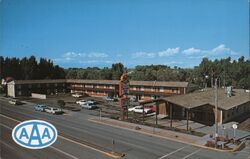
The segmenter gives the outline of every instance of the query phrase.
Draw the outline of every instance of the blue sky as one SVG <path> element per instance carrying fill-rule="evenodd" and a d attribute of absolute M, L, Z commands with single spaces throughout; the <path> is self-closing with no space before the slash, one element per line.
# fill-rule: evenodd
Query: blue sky
<path fill-rule="evenodd" d="M 235 60 L 242 55 L 249 59 L 249 7 L 248 0 L 165 0 L 51 0 L 0 0 L 0 52 L 1 56 L 20 57 L 34 55 L 39 58 L 44 57 L 52 59 L 57 64 L 63 67 L 91 67 L 96 66 L 100 67 L 111 66 L 112 63 L 121 62 L 127 67 L 132 67 L 141 64 L 163 64 L 188 68 L 198 65 L 203 57 L 208 57 L 209 59 L 222 58 L 230 56 Z"/>

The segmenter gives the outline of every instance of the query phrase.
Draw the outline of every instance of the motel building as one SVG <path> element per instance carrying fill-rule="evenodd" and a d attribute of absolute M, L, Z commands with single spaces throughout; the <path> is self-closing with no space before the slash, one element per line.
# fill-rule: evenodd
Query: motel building
<path fill-rule="evenodd" d="M 130 81 L 129 94 L 139 100 L 141 105 L 151 104 L 153 103 L 156 107 L 157 112 L 156 119 L 159 114 L 165 116 L 171 120 L 170 127 L 172 127 L 172 120 L 187 120 L 187 125 L 189 120 L 195 121 L 207 125 L 213 125 L 215 122 L 215 93 L 214 89 L 208 89 L 200 91 L 191 92 L 196 88 L 187 82 L 177 82 L 155 81 Z M 36 93 L 49 95 L 59 93 L 73 93 L 82 94 L 88 96 L 111 96 L 118 97 L 119 81 L 117 80 L 91 80 L 59 79 L 57 80 L 14 80 L 7 83 L 7 94 L 12 97 L 25 96 L 31 96 L 31 93 Z M 219 88 L 218 91 L 218 102 L 217 121 L 219 125 L 236 119 L 240 117 L 244 117 L 250 113 L 250 95 L 249 90 L 239 89 L 233 89 L 230 96 L 226 93 L 225 89 Z"/>
<path fill-rule="evenodd" d="M 169 126 L 172 127 L 172 120 L 187 120 L 187 130 L 188 128 L 188 121 L 190 120 L 206 125 L 213 125 L 215 122 L 215 89 L 210 89 L 199 91 L 198 90 L 192 93 L 185 94 L 176 96 L 171 96 L 158 99 L 141 102 L 142 106 L 151 103 L 155 103 L 158 114 L 162 114 L 167 116 L 171 121 Z M 217 117 L 217 121 L 218 125 L 220 125 L 232 121 L 236 121 L 240 118 L 247 117 L 250 113 L 250 95 L 249 90 L 239 89 L 232 89 L 230 95 L 222 88 L 218 88 L 218 94 Z"/>
<path fill-rule="evenodd" d="M 49 94 L 64 93 L 69 93 L 75 94 L 73 93 L 81 94 L 89 96 L 109 96 L 118 97 L 119 81 L 117 80 L 87 80 L 65 79 L 60 79 L 56 80 L 14 80 L 7 83 L 7 92 L 8 96 L 14 97 L 23 96 L 31 96 L 31 93 Z M 161 98 L 174 95 L 186 94 L 186 93 L 191 91 L 194 88 L 187 82 L 176 82 L 154 81 L 130 81 L 130 85 L 129 94 L 132 96 L 136 97 L 137 100 L 145 100 Z"/>

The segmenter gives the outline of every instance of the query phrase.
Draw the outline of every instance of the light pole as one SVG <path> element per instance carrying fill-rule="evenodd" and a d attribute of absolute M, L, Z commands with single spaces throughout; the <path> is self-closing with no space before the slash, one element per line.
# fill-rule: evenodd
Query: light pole
<path fill-rule="evenodd" d="M 218 120 L 217 122 L 218 118 L 218 91 L 217 82 L 218 78 L 216 78 L 215 81 L 215 148 L 217 148 L 217 143 L 218 129 Z"/>
<path fill-rule="evenodd" d="M 207 75 L 205 75 L 205 90 L 207 90 L 207 79 L 210 77 Z"/>

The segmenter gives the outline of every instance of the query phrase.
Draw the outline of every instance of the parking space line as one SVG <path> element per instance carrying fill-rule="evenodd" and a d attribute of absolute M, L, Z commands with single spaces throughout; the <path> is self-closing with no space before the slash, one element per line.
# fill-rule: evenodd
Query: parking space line
<path fill-rule="evenodd" d="M 186 159 L 191 156 L 199 152 L 200 151 L 202 150 L 200 149 L 197 150 L 192 153 L 188 155 L 183 157 L 182 159 Z"/>
<path fill-rule="evenodd" d="M 8 129 L 12 129 L 11 130 L 13 129 L 8 126 L 4 125 L 5 124 L 0 123 L 0 125 Z"/>
<path fill-rule="evenodd" d="M 8 119 L 18 122 L 18 123 L 21 122 L 21 121 L 11 118 L 2 114 L 0 114 L 0 116 L 2 116 Z"/>
<path fill-rule="evenodd" d="M 48 147 L 51 148 L 59 152 L 64 154 L 65 155 L 70 157 L 74 159 L 79 159 L 79 158 L 68 153 L 57 148 L 53 146 Z"/>
<path fill-rule="evenodd" d="M 162 159 L 171 155 L 187 147 L 188 146 L 185 146 L 183 147 L 171 152 L 172 153 L 169 153 L 157 159 Z"/>

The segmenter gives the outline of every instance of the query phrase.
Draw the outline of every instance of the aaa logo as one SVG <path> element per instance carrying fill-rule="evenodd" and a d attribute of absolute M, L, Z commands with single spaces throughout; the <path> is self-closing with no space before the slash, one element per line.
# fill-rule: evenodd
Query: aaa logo
<path fill-rule="evenodd" d="M 12 137 L 15 142 L 21 146 L 26 148 L 33 149 L 41 149 L 47 147 L 51 145 L 56 141 L 57 137 L 57 131 L 55 127 L 51 124 L 45 121 L 39 120 L 27 120 L 29 121 L 25 121 L 19 124 L 13 129 L 12 133 Z"/>

